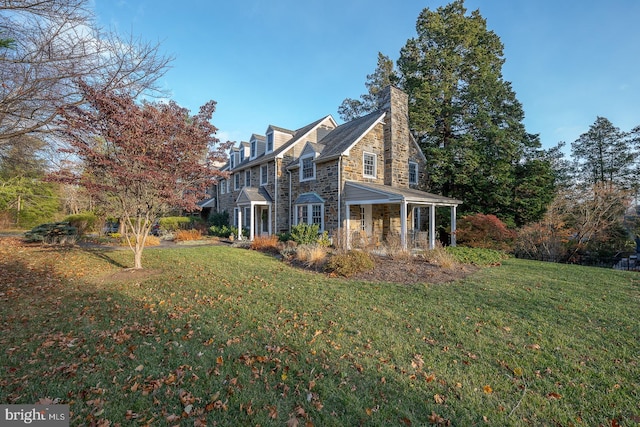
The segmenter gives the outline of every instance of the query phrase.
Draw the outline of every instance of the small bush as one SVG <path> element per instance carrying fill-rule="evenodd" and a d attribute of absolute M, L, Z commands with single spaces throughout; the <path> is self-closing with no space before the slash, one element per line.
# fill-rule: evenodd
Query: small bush
<path fill-rule="evenodd" d="M 513 231 L 508 229 L 506 225 L 498 218 L 494 215 L 487 215 L 479 213 L 472 215 L 468 215 L 464 217 L 459 221 L 456 233 L 458 243 L 471 247 L 504 250 L 510 250 L 516 235 Z"/>
<path fill-rule="evenodd" d="M 453 269 L 458 263 L 457 259 L 452 253 L 447 251 L 441 244 L 432 249 L 425 251 L 424 255 L 426 260 L 430 263 L 446 269 Z"/>
<path fill-rule="evenodd" d="M 188 217 L 172 217 L 166 217 L 158 219 L 158 224 L 162 232 L 172 232 L 176 231 L 180 229 L 184 229 L 191 223 L 191 219 Z"/>
<path fill-rule="evenodd" d="M 291 239 L 300 245 L 309 245 L 317 243 L 318 239 L 319 229 L 319 224 L 310 224 L 302 223 L 292 227 L 290 235 L 291 235 Z"/>
<path fill-rule="evenodd" d="M 277 253 L 279 252 L 278 245 L 278 236 L 274 235 L 269 236 L 256 236 L 251 243 L 251 249 L 264 252 Z"/>
<path fill-rule="evenodd" d="M 225 225 L 221 226 L 217 226 L 215 225 L 210 227 L 209 228 L 209 233 L 210 235 L 219 237 L 224 238 L 228 238 L 232 233 L 233 232 L 231 228 Z"/>
<path fill-rule="evenodd" d="M 327 251 L 326 247 L 316 244 L 312 245 L 302 245 L 297 247 L 295 256 L 297 260 L 305 264 L 310 267 L 321 267 L 326 263 L 327 259 Z"/>
<path fill-rule="evenodd" d="M 287 232 L 282 232 L 284 233 L 278 233 L 277 235 L 280 242 L 284 242 L 285 243 L 289 241 L 293 241 L 291 237 L 291 234 Z"/>
<path fill-rule="evenodd" d="M 229 226 L 229 213 L 226 211 L 222 212 L 214 212 L 209 215 L 208 219 L 208 223 L 212 226 L 222 227 L 223 226 Z"/>
<path fill-rule="evenodd" d="M 473 248 L 460 246 L 452 247 L 446 247 L 446 251 L 454 257 L 457 262 L 464 264 L 472 264 L 480 266 L 495 265 L 499 265 L 503 260 L 508 258 L 507 254 L 501 251 L 491 249 L 477 248 Z"/>
<path fill-rule="evenodd" d="M 350 251 L 336 253 L 330 257 L 326 265 L 326 270 L 346 277 L 350 277 L 357 273 L 370 270 L 375 267 L 374 261 L 370 254 L 366 252 L 355 250 L 348 250 Z"/>
<path fill-rule="evenodd" d="M 174 238 L 175 242 L 200 240 L 202 236 L 201 232 L 197 229 L 192 229 L 190 230 L 179 230 L 175 232 Z"/>
<path fill-rule="evenodd" d="M 68 222 L 59 222 L 55 223 L 49 223 L 38 225 L 28 232 L 25 233 L 25 240 L 28 242 L 40 242 L 50 244 L 75 244 L 78 236 L 76 227 L 71 226 Z"/>
<path fill-rule="evenodd" d="M 91 212 L 87 212 L 83 213 L 77 214 L 67 216 L 63 221 L 69 223 L 73 227 L 77 228 L 77 234 L 81 236 L 91 231 L 95 231 L 95 226 L 97 222 L 97 218 L 95 214 Z"/>

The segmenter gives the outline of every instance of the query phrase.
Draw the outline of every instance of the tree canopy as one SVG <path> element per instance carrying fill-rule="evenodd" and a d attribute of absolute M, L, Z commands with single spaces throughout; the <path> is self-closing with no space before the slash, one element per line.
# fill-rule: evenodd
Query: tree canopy
<path fill-rule="evenodd" d="M 408 40 L 400 52 L 397 75 L 387 58 L 380 54 L 376 73 L 367 77 L 368 94 L 362 96 L 363 101 L 344 100 L 341 113 L 346 110 L 353 115 L 359 109 L 366 113 L 378 85 L 396 81 L 409 95 L 409 118 L 411 129 L 427 158 L 426 181 L 422 184 L 427 190 L 463 200 L 462 213 L 478 212 L 497 215 L 509 224 L 522 224 L 539 218 L 552 197 L 554 182 L 553 170 L 537 136 L 527 132 L 523 124 L 524 112 L 509 82 L 503 79 L 502 68 L 504 61 L 502 41 L 494 32 L 487 29 L 486 22 L 477 9 L 468 15 L 463 0 L 458 0 L 434 11 L 427 8 L 420 13 L 416 25 L 417 36 Z M 386 80 L 378 76 L 389 76 Z"/>
<path fill-rule="evenodd" d="M 198 201 L 203 198 L 205 190 L 221 172 L 212 167 L 212 161 L 224 159 L 226 146 L 219 144 L 215 134 L 217 130 L 210 122 L 216 103 L 211 101 L 202 106 L 198 114 L 192 115 L 174 102 L 137 104 L 131 95 L 96 89 L 82 82 L 80 86 L 88 106 L 73 106 L 62 110 L 61 133 L 70 145 L 70 149 L 82 162 L 82 170 L 78 172 L 61 171 L 53 176 L 54 180 L 81 185 L 104 203 L 110 203 L 113 214 L 124 221 L 130 246 L 134 254 L 134 268 L 142 268 L 141 258 L 145 240 L 154 222 L 162 213 L 177 207 L 187 210 L 196 210 Z"/>

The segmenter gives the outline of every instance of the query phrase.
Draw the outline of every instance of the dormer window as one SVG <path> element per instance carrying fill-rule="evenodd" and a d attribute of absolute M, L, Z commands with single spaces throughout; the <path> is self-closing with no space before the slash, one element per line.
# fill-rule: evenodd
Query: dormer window
<path fill-rule="evenodd" d="M 244 161 L 245 157 L 245 152 L 244 148 L 240 150 L 240 163 Z"/>
<path fill-rule="evenodd" d="M 231 170 L 232 169 L 235 167 L 235 157 L 234 152 L 231 152 L 230 156 L 230 160 L 229 164 Z"/>
<path fill-rule="evenodd" d="M 266 135 L 266 152 L 272 152 L 274 147 L 274 134 L 275 133 L 271 132 Z"/>
<path fill-rule="evenodd" d="M 409 164 L 409 184 L 414 185 L 418 183 L 418 164 L 415 162 L 410 161 Z"/>
<path fill-rule="evenodd" d="M 312 155 L 307 155 L 309 156 L 301 157 L 300 162 L 300 181 L 306 181 L 315 179 L 316 171 L 315 163 L 313 162 L 314 156 Z"/>
<path fill-rule="evenodd" d="M 256 158 L 257 154 L 257 143 L 259 143 L 255 140 L 252 140 L 250 144 L 250 159 L 252 159 Z"/>

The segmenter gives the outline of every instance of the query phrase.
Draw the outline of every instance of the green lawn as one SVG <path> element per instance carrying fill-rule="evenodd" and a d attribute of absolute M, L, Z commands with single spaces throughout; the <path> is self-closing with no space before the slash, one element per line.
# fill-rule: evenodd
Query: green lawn
<path fill-rule="evenodd" d="M 253 251 L 216 246 L 144 251 L 144 266 L 157 273 L 146 278 L 110 276 L 133 261 L 129 251 L 56 250 L 9 245 L 0 239 L 0 319 L 3 331 L 0 340 L 0 403 L 26 404 L 47 398 L 71 405 L 72 425 L 198 425 L 201 419 L 209 425 L 288 425 L 292 426 L 417 425 L 637 425 L 640 421 L 640 275 L 636 273 L 507 259 L 500 267 L 485 268 L 463 282 L 435 285 L 369 284 L 295 270 L 267 255 Z"/>

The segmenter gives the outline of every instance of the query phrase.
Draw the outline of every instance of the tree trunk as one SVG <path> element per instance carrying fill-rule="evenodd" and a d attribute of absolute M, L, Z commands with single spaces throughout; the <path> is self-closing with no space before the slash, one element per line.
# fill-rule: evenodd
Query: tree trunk
<path fill-rule="evenodd" d="M 134 269 L 142 269 L 142 256 L 143 250 L 144 248 L 142 244 L 137 243 L 135 246 L 134 253 Z"/>

